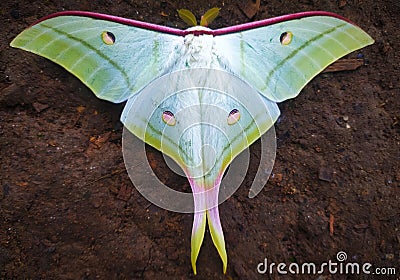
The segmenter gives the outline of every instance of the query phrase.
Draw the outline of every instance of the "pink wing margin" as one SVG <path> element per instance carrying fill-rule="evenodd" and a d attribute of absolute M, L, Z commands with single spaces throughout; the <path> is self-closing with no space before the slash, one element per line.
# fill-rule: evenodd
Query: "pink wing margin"
<path fill-rule="evenodd" d="M 353 22 L 341 16 L 334 13 L 322 11 L 310 11 L 280 16 L 263 20 L 252 22 L 242 24 L 213 30 L 209 29 L 203 30 L 185 30 L 149 23 L 125 18 L 121 17 L 98 13 L 83 11 L 64 11 L 62 12 L 54 13 L 42 18 L 32 25 L 36 24 L 48 19 L 61 16 L 80 16 L 115 22 L 144 29 L 180 36 L 185 36 L 189 34 L 193 34 L 197 36 L 206 34 L 215 36 L 239 32 L 260 27 L 266 26 L 285 21 L 299 19 L 312 16 L 325 16 L 334 17 L 348 22 L 355 25 Z"/>

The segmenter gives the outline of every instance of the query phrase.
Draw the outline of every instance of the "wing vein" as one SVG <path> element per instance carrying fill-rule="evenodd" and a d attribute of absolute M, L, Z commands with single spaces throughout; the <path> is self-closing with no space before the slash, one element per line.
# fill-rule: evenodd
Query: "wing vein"
<path fill-rule="evenodd" d="M 44 27 L 53 30 L 54 32 L 58 34 L 66 37 L 71 40 L 75 42 L 78 42 L 88 49 L 92 52 L 96 53 L 97 55 L 106 61 L 116 69 L 118 70 L 128 86 L 129 89 L 133 89 L 131 83 L 127 74 L 121 66 L 110 58 L 101 52 L 96 48 L 83 40 L 72 35 L 68 33 L 58 29 L 55 27 L 50 26 L 43 24 L 41 25 Z"/>

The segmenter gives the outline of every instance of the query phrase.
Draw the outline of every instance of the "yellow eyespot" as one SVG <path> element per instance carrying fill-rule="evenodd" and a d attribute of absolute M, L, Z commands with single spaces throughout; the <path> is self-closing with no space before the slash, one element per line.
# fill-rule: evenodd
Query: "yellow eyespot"
<path fill-rule="evenodd" d="M 102 40 L 105 44 L 109 45 L 113 45 L 114 44 L 116 39 L 114 34 L 108 31 L 103 31 L 101 35 Z"/>
<path fill-rule="evenodd" d="M 285 32 L 280 35 L 280 43 L 283 45 L 289 45 L 291 42 L 293 38 L 293 34 L 289 31 L 287 32 Z"/>
<path fill-rule="evenodd" d="M 176 124 L 176 120 L 173 113 L 169 111 L 164 111 L 162 115 L 162 119 L 164 122 L 165 123 L 170 126 L 174 126 Z"/>
<path fill-rule="evenodd" d="M 240 113 L 237 109 L 233 109 L 229 114 L 227 120 L 228 125 L 232 125 L 238 122 L 240 118 Z"/>

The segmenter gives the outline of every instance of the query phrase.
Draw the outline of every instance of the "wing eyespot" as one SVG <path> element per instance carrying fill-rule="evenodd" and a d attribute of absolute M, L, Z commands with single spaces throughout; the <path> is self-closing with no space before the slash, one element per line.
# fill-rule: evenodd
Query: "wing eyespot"
<path fill-rule="evenodd" d="M 232 125 L 238 122 L 240 118 L 240 113 L 238 109 L 233 109 L 228 115 L 227 121 L 228 125 Z"/>
<path fill-rule="evenodd" d="M 165 123 L 170 126 L 174 126 L 176 123 L 176 119 L 174 115 L 171 111 L 164 111 L 162 114 L 162 119 L 164 122 Z"/>
<path fill-rule="evenodd" d="M 107 45 L 112 45 L 114 44 L 116 39 L 114 34 L 111 32 L 107 31 L 103 31 L 101 34 L 102 41 Z"/>
<path fill-rule="evenodd" d="M 279 39 L 281 44 L 284 45 L 289 45 L 291 42 L 293 38 L 293 33 L 289 31 L 285 32 L 284 32 L 280 35 L 280 39 Z"/>

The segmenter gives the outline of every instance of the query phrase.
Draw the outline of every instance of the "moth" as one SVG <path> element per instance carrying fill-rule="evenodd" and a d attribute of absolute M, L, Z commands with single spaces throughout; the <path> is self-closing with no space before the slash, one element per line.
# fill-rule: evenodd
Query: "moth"
<path fill-rule="evenodd" d="M 11 42 L 11 46 L 43 56 L 62 66 L 77 77 L 100 98 L 116 103 L 127 101 L 121 120 L 125 127 L 139 138 L 173 159 L 184 171 L 192 188 L 195 209 L 191 240 L 191 261 L 194 274 L 196 274 L 196 262 L 203 239 L 207 221 L 213 242 L 221 258 L 225 274 L 227 267 L 227 257 L 223 232 L 218 212 L 218 193 L 223 174 L 234 158 L 272 127 L 280 113 L 276 103 L 295 97 L 308 82 L 330 64 L 345 55 L 373 43 L 373 39 L 365 32 L 347 19 L 332 13 L 320 11 L 304 12 L 213 30 L 204 26 L 196 26 L 183 30 L 109 15 L 80 11 L 67 11 L 49 15 L 23 31 Z M 212 84 L 230 87 L 228 83 L 211 75 L 209 70 L 227 73 L 249 85 L 253 91 L 246 92 L 232 87 L 233 96 L 209 88 Z M 148 90 L 156 79 L 178 71 L 183 71 L 178 79 L 167 79 L 166 87 L 174 94 L 167 97 L 157 95 L 157 91 L 165 86 L 160 83 Z M 196 105 L 196 109 L 185 115 L 177 112 L 189 104 Z M 215 127 L 206 123 L 214 119 L 219 127 L 223 127 L 229 137 L 219 133 Z M 181 84 L 188 82 L 187 89 L 194 80 L 194 86 L 188 91 L 181 90 Z M 210 104 L 218 104 L 218 108 L 225 108 L 223 112 L 210 110 Z M 213 157 L 202 149 L 206 145 L 213 147 Z M 194 128 L 187 126 L 187 119 L 198 121 Z M 135 105 L 140 98 L 140 106 Z"/>

